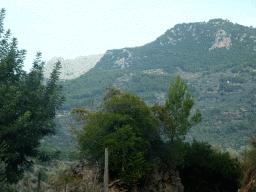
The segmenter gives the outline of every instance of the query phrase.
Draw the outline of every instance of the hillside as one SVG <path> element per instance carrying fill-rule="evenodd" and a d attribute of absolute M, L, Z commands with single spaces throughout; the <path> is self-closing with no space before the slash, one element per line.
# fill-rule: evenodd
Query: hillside
<path fill-rule="evenodd" d="M 193 137 L 200 141 L 207 141 L 211 144 L 221 143 L 223 150 L 230 148 L 238 150 L 245 145 L 246 134 L 254 130 L 255 124 L 255 111 L 256 93 L 255 84 L 256 60 L 255 56 L 256 50 L 256 29 L 232 23 L 226 20 L 218 19 L 214 19 L 207 22 L 177 24 L 162 35 L 152 42 L 140 47 L 118 49 L 114 50 L 108 50 L 101 58 L 94 67 L 84 74 L 74 79 L 62 81 L 63 87 L 63 93 L 67 98 L 65 103 L 59 112 L 57 119 L 60 123 L 58 128 L 60 133 L 55 138 L 47 137 L 44 140 L 57 146 L 66 148 L 71 146 L 69 138 L 68 125 L 72 120 L 70 115 L 71 109 L 79 105 L 86 108 L 92 109 L 92 104 L 97 104 L 100 108 L 100 100 L 104 92 L 106 87 L 113 87 L 122 88 L 127 91 L 139 95 L 150 106 L 155 103 L 164 104 L 168 90 L 170 81 L 175 75 L 180 75 L 187 83 L 195 100 L 194 112 L 195 108 L 199 108 L 203 116 L 202 122 L 188 132 L 186 141 L 192 141 Z"/>

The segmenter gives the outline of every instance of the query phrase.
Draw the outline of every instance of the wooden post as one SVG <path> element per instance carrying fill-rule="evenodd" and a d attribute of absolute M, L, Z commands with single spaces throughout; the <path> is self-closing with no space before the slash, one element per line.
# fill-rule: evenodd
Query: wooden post
<path fill-rule="evenodd" d="M 24 182 L 25 178 L 23 178 L 22 181 L 21 192 L 24 192 Z"/>
<path fill-rule="evenodd" d="M 38 183 L 37 192 L 40 192 L 40 184 L 41 176 L 41 172 L 39 172 L 38 179 Z"/>
<path fill-rule="evenodd" d="M 28 191 L 31 192 L 31 182 L 32 181 L 28 180 Z"/>
<path fill-rule="evenodd" d="M 64 181 L 64 190 L 62 191 L 66 192 L 66 181 Z"/>
<path fill-rule="evenodd" d="M 105 164 L 104 179 L 104 192 L 108 192 L 108 148 L 105 148 Z"/>
<path fill-rule="evenodd" d="M 123 156 L 123 162 L 122 167 L 122 171 L 124 171 L 124 154 Z"/>

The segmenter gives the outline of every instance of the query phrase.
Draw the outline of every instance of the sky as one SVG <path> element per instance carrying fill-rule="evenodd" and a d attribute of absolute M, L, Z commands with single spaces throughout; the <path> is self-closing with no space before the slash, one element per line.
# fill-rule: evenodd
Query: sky
<path fill-rule="evenodd" d="M 60 0 L 0 0 L 0 9 L 5 8 L 6 12 L 4 23 L 4 30 L 10 29 L 12 36 L 18 39 L 18 48 L 27 50 L 26 58 L 23 69 L 29 72 L 31 68 L 37 52 L 42 52 L 42 60 L 46 62 L 55 56 L 67 59 L 73 59 L 80 56 L 88 56 L 94 54 L 104 53 L 108 50 L 140 46 L 151 42 L 163 34 L 169 29 L 180 23 L 201 22 L 208 22 L 210 19 L 221 18 L 240 25 L 256 27 L 256 0 L 216 0 L 212 1 L 200 0 L 75 0 Z"/>

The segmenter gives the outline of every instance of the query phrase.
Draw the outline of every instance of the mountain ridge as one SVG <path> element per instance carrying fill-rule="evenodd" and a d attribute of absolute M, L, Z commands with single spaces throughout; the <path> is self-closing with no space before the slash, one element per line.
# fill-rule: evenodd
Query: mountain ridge
<path fill-rule="evenodd" d="M 193 71 L 193 69 L 188 69 L 186 64 L 179 62 L 178 58 L 186 56 L 188 57 L 192 57 L 192 61 L 196 67 L 197 66 L 196 70 L 209 70 L 209 67 L 201 65 L 204 59 L 214 65 L 218 65 L 220 62 L 209 59 L 210 51 L 214 51 L 216 55 L 220 53 L 220 49 L 224 52 L 220 55 L 223 57 L 228 54 L 228 51 L 233 52 L 239 49 L 240 44 L 246 43 L 248 46 L 245 51 L 240 50 L 242 55 L 238 58 L 244 60 L 248 56 L 248 52 L 255 54 L 256 48 L 256 29 L 247 27 L 232 23 L 227 20 L 217 19 L 213 19 L 208 22 L 201 22 L 185 24 L 176 24 L 173 28 L 169 29 L 162 35 L 152 42 L 139 47 L 108 50 L 97 64 L 91 70 L 104 70 L 128 68 L 133 69 L 147 69 L 154 68 L 152 61 L 158 62 L 156 57 L 163 57 L 163 55 L 168 55 L 167 59 L 175 61 L 175 65 L 165 60 L 166 64 L 163 66 L 167 72 L 174 69 L 170 67 L 180 67 L 184 70 L 189 71 Z M 206 57 L 198 62 L 191 56 L 206 54 Z M 188 52 L 193 52 L 193 55 L 189 55 Z M 227 50 L 223 50 L 224 47 Z"/>

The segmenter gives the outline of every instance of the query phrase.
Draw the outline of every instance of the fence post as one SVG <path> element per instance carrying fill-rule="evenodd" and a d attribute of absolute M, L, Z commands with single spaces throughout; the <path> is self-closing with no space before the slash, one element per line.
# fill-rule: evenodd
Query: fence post
<path fill-rule="evenodd" d="M 40 192 L 40 184 L 41 176 L 41 172 L 39 172 L 38 179 L 38 183 L 37 192 Z"/>
<path fill-rule="evenodd" d="M 105 148 L 105 164 L 104 179 L 104 192 L 108 192 L 108 148 Z"/>
<path fill-rule="evenodd" d="M 24 192 L 24 182 L 25 178 L 23 178 L 22 181 L 21 192 Z"/>
<path fill-rule="evenodd" d="M 31 182 L 32 181 L 28 180 L 28 191 L 31 192 Z"/>
<path fill-rule="evenodd" d="M 66 192 L 66 181 L 64 181 L 64 190 L 62 191 Z"/>

